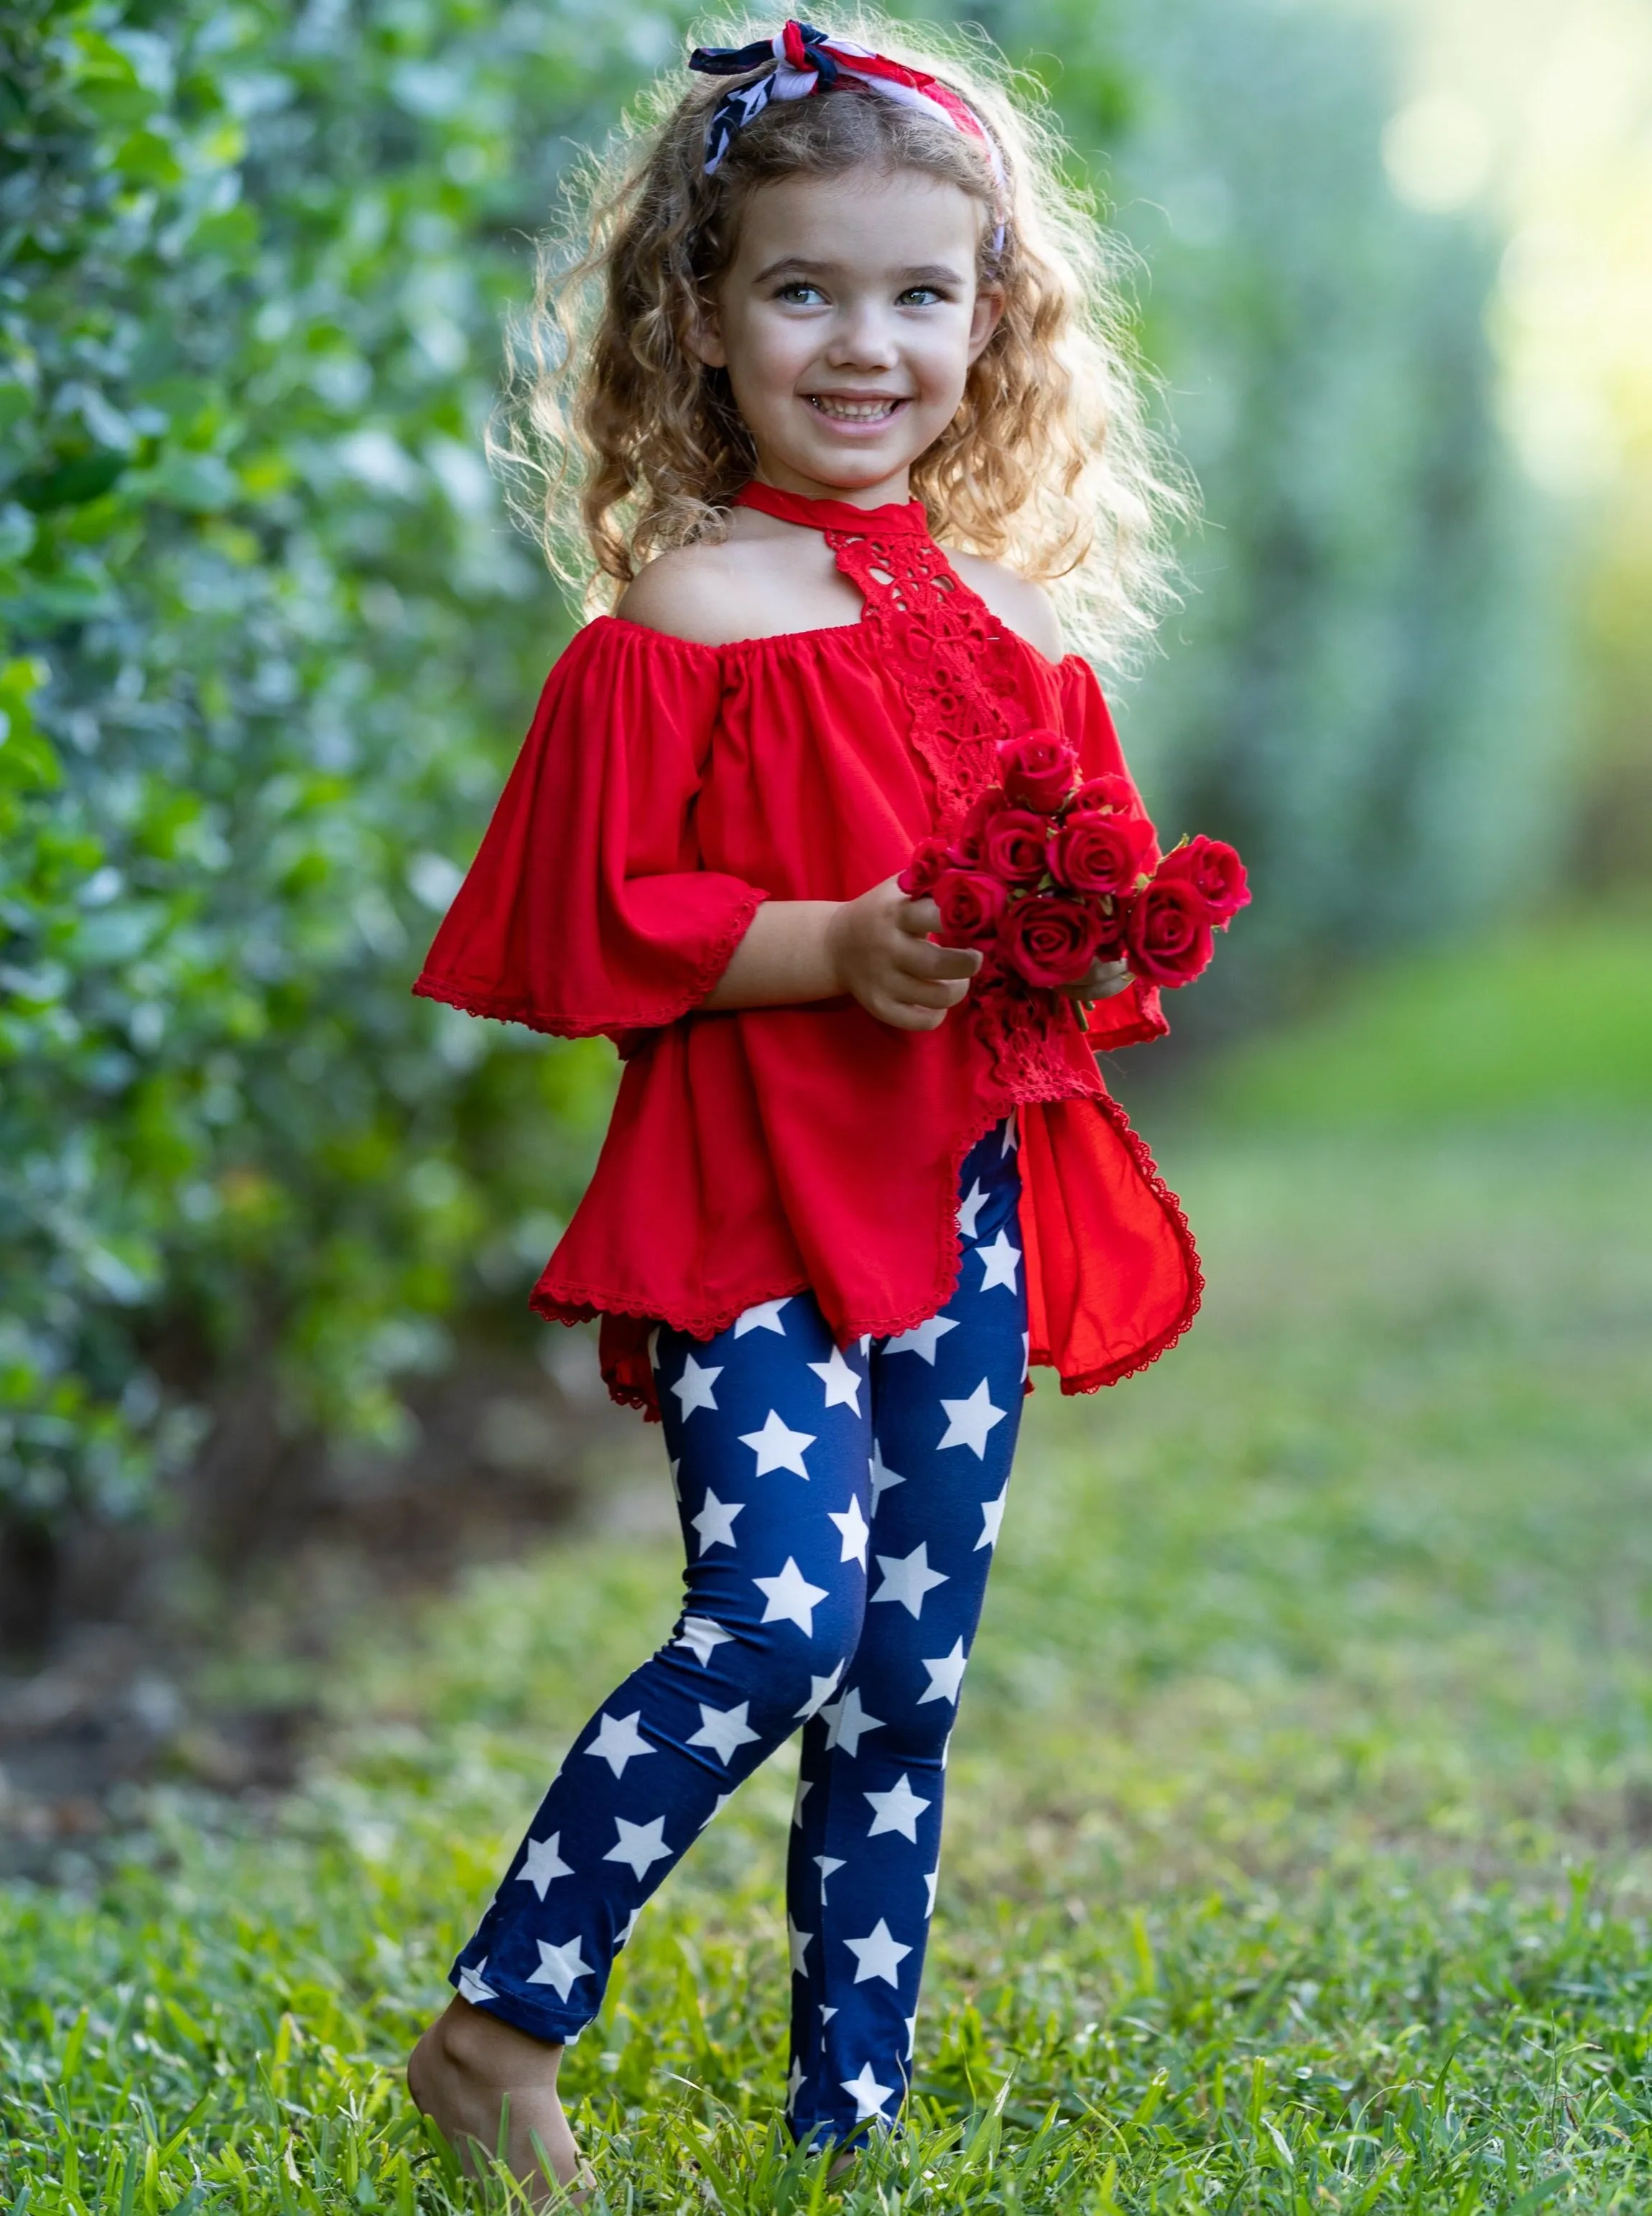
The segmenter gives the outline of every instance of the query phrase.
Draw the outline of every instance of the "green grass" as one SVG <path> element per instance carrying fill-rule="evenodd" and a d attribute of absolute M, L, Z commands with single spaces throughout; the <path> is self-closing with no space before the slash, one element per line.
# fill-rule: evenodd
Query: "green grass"
<path fill-rule="evenodd" d="M 954 1752 L 948 1847 L 919 2039 L 913 2128 L 840 2192 L 781 2151 L 772 2132 L 783 2075 L 781 1866 L 790 1794 L 784 1757 L 748 1784 L 644 1916 L 604 2013 L 566 2067 L 610 2210 L 1379 2212 L 1644 2211 L 1652 2202 L 1652 1153 L 1633 1114 L 1651 1093 L 1551 1082 L 1524 1117 L 1476 1114 L 1477 1096 L 1352 1126 L 1329 1079 L 1317 1098 L 1291 1078 L 1325 1061 L 1325 1033 L 1259 1050 L 1229 1081 L 1289 1108 L 1239 1130 L 1207 1121 L 1162 1146 L 1203 1236 L 1214 1290 L 1188 1343 L 1146 1377 L 1091 1402 L 1036 1395 Z M 332 1678 L 333 1733 L 302 1793 L 263 1813 L 162 1794 L 121 1866 L 0 1904 L 7 2128 L 0 2166 L 16 2213 L 437 2210 L 472 2204 L 423 2145 L 395 2071 L 568 1734 L 670 1618 L 678 1568 L 671 1543 L 650 1535 L 599 1536 L 481 1573 L 414 1618 L 362 1624 Z M 1427 1047 L 1422 1017 L 1452 994 L 1419 976 L 1338 1045 L 1370 1072 Z M 1502 1024 L 1535 1043 L 1516 977 Z"/>
<path fill-rule="evenodd" d="M 1335 1006 L 1323 1018 L 1224 1063 L 1210 1098 L 1226 1123 L 1277 1130 L 1281 1123 L 1427 1128 L 1446 1123 L 1502 1123 L 1544 1112 L 1643 1112 L 1652 1101 L 1652 913 L 1578 915 L 1459 948 L 1451 954 L 1422 953 L 1341 984 Z"/>

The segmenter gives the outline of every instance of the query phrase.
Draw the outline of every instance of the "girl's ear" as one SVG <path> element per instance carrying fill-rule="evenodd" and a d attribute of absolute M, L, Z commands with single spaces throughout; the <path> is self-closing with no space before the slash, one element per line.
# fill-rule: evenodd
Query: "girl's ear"
<path fill-rule="evenodd" d="M 685 335 L 685 342 L 691 353 L 706 366 L 727 368 L 728 359 L 721 332 L 719 315 L 715 305 L 703 305 L 696 311 Z"/>
<path fill-rule="evenodd" d="M 976 295 L 969 334 L 968 362 L 973 365 L 991 339 L 1003 317 L 1005 303 L 1004 294 L 1000 291 L 980 290 Z"/>

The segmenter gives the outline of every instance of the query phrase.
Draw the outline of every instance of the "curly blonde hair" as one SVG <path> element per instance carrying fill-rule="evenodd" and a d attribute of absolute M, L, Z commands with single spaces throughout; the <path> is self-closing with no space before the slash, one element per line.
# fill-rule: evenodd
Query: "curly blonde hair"
<path fill-rule="evenodd" d="M 1004 296 L 998 329 L 971 368 L 956 416 L 910 472 L 937 539 L 1051 585 L 1073 643 L 1114 668 L 1131 660 L 1171 594 L 1167 533 L 1190 507 L 1187 480 L 1149 428 L 1122 286 L 1123 249 L 1099 226 L 1092 200 L 1063 177 L 1065 151 L 1040 91 L 981 39 L 943 38 L 857 9 L 843 34 L 941 78 L 966 99 L 998 144 L 1006 181 L 1001 201 L 978 144 L 946 123 L 880 96 L 847 89 L 769 106 L 735 136 L 715 175 L 703 173 L 706 122 L 729 80 L 662 77 L 627 112 L 611 145 L 573 172 L 557 230 L 541 243 L 533 308 L 511 325 L 507 388 L 489 440 L 514 511 L 539 539 L 553 571 L 594 610 L 611 602 L 654 554 L 726 533 L 728 502 L 753 473 L 755 453 L 722 371 L 705 366 L 688 346 L 734 255 L 744 203 L 761 186 L 794 175 L 912 170 L 955 184 L 980 206 L 979 280 Z M 710 41 L 737 47 L 768 33 L 743 20 L 712 26 Z"/>

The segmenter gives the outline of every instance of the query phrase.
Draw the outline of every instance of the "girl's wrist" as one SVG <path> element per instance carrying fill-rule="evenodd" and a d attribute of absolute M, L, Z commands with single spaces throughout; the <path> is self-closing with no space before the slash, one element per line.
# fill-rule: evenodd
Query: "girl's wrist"
<path fill-rule="evenodd" d="M 851 903 L 841 901 L 832 904 L 831 913 L 826 917 L 822 936 L 822 947 L 826 971 L 832 982 L 834 995 L 850 990 L 844 971 L 843 936 L 844 914 Z"/>

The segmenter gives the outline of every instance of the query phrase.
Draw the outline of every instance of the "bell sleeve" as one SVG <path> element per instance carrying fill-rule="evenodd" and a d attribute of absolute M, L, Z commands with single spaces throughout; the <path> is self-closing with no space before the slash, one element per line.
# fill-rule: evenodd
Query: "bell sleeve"
<path fill-rule="evenodd" d="M 626 1046 L 626 1035 L 673 1023 L 716 984 L 765 893 L 740 878 L 700 867 L 694 814 L 722 697 L 717 653 L 615 618 L 599 618 L 577 633 L 551 670 L 526 739 L 473 863 L 439 929 L 414 992 L 464 1009 L 568 1038 L 604 1033 Z"/>
<path fill-rule="evenodd" d="M 1122 777 L 1129 782 L 1138 810 L 1145 816 L 1147 812 L 1134 785 L 1102 690 L 1089 663 L 1075 654 L 1061 663 L 1063 734 L 1078 750 L 1082 776 L 1087 779 L 1104 775 Z M 1170 1027 L 1162 1010 L 1159 988 L 1133 978 L 1128 987 L 1108 999 L 1090 1004 L 1084 1014 L 1090 1043 L 1096 1051 L 1103 1052 L 1163 1037 Z"/>

